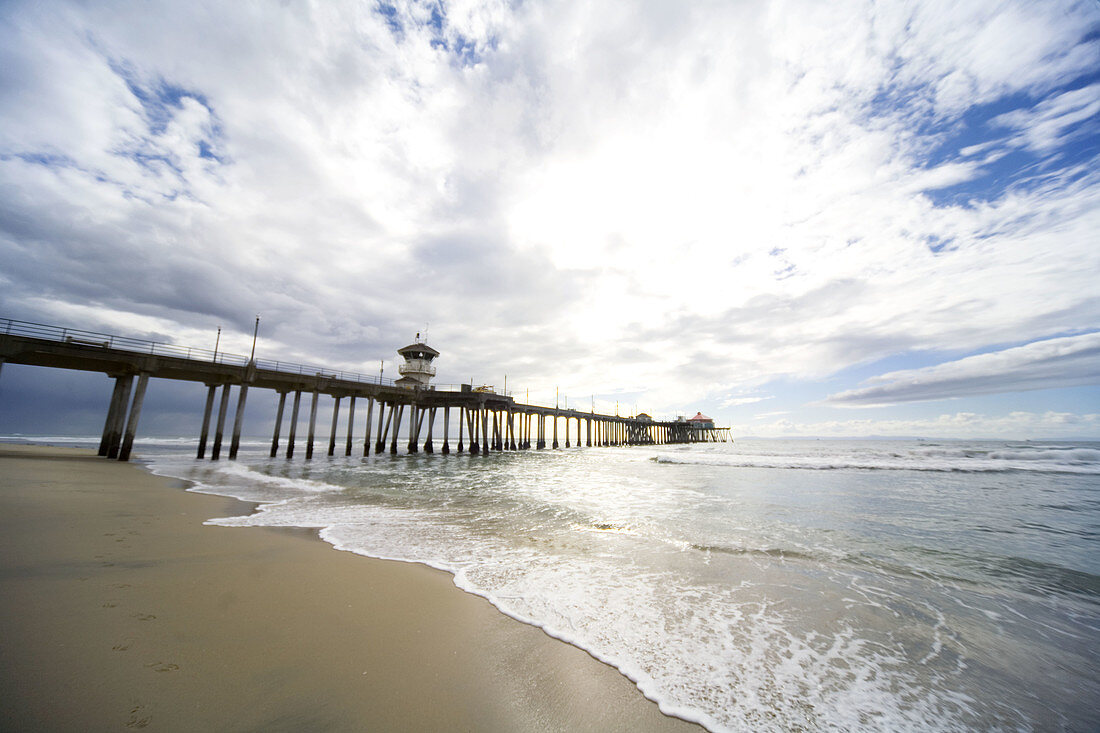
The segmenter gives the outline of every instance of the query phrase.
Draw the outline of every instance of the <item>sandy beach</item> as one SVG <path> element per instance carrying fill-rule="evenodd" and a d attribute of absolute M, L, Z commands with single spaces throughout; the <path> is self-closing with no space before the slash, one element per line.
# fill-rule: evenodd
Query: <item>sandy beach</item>
<path fill-rule="evenodd" d="M 233 500 L 186 492 L 180 483 L 76 449 L 0 445 L 0 724 L 4 731 L 148 730 L 181 731 L 459 730 L 544 731 L 575 730 L 701 730 L 663 714 L 622 675 L 583 652 L 502 615 L 486 601 L 456 590 L 449 575 L 423 566 L 374 560 L 336 551 L 309 531 L 203 526 L 205 519 L 245 512 L 250 506 Z"/>

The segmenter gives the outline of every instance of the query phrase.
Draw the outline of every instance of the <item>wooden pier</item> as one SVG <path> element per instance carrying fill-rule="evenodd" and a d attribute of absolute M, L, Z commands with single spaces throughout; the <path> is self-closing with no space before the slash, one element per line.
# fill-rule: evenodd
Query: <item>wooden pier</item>
<path fill-rule="evenodd" d="M 5 363 L 107 373 L 115 381 L 99 445 L 99 455 L 126 461 L 131 454 L 149 378 L 200 382 L 207 386 L 197 457 L 220 459 L 234 390 L 237 395 L 227 453 L 230 460 L 237 456 L 248 394 L 256 389 L 271 390 L 279 396 L 270 454 L 273 458 L 283 451 L 288 459 L 295 455 L 300 410 L 310 410 L 303 456 L 313 458 L 319 395 L 326 395 L 334 399 L 327 453 L 330 457 L 337 452 L 337 426 L 343 401 L 347 399 L 348 419 L 343 454 L 399 453 L 399 428 L 407 419 L 407 453 L 434 453 L 440 436 L 439 452 L 481 455 L 512 450 L 602 446 L 648 445 L 729 441 L 729 428 L 700 427 L 685 421 L 659 421 L 643 416 L 628 417 L 517 403 L 512 397 L 463 385 L 458 389 L 412 388 L 381 378 L 286 362 L 271 361 L 54 326 L 0 319 L 0 370 Z M 355 437 L 356 406 L 366 407 L 362 433 Z M 281 441 L 281 427 L 288 407 L 291 414 L 285 443 Z M 453 409 L 457 418 L 457 436 L 451 434 Z M 440 417 L 442 435 L 435 431 Z"/>

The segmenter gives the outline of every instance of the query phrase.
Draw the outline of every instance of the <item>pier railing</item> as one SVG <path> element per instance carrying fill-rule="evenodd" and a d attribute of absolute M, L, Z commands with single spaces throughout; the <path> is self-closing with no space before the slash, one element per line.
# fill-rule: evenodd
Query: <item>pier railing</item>
<path fill-rule="evenodd" d="M 9 319 L 0 319 L 0 333 L 17 336 L 22 336 L 83 346 L 92 346 L 144 354 L 194 359 L 235 366 L 247 366 L 249 358 L 242 355 L 224 352 L 97 332 Z M 318 366 L 277 360 L 255 359 L 256 368 L 283 373 L 325 377 L 368 384 L 393 385 L 395 381 L 376 375 L 366 375 Z"/>

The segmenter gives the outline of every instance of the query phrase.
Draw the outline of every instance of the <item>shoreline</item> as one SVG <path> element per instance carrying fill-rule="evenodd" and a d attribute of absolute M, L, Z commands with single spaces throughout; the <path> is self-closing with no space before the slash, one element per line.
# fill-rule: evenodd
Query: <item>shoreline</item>
<path fill-rule="evenodd" d="M 224 528 L 202 523 L 211 517 L 251 513 L 254 504 L 223 496 L 186 490 L 187 482 L 96 457 L 91 450 L 0 443 L 0 606 L 3 729 L 303 730 L 426 729 L 511 730 L 703 730 L 699 726 L 665 715 L 622 673 L 582 650 L 503 614 L 483 598 L 458 589 L 449 573 L 425 565 L 372 558 L 333 548 L 313 528 Z"/>

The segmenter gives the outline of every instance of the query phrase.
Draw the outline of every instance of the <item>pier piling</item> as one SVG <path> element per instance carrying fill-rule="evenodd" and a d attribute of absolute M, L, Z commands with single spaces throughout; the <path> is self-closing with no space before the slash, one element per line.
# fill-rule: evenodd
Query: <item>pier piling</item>
<path fill-rule="evenodd" d="M 395 407 L 397 409 L 396 418 L 393 423 L 393 431 L 390 448 L 390 453 L 394 455 L 398 454 L 398 437 L 399 427 L 404 411 L 404 404 L 399 405 L 395 403 L 393 407 L 391 407 L 391 415 Z"/>
<path fill-rule="evenodd" d="M 278 452 L 280 431 L 283 418 L 284 411 L 287 393 L 285 391 L 279 393 L 279 400 L 273 433 L 273 437 L 270 452 L 270 457 L 275 458 Z"/>
<path fill-rule="evenodd" d="M 306 452 L 305 458 L 308 460 L 312 459 L 315 439 L 315 429 L 319 395 L 319 391 L 315 390 L 312 393 L 309 422 L 308 426 Z"/>
<path fill-rule="evenodd" d="M 202 421 L 199 446 L 197 452 L 197 459 L 203 459 L 205 455 L 213 404 L 215 399 L 217 385 L 209 384 L 207 391 L 207 396 Z M 104 448 L 101 445 L 101 451 L 100 455 L 106 455 Z"/>
<path fill-rule="evenodd" d="M 352 456 L 354 419 L 356 399 L 356 395 L 351 395 L 349 401 L 349 409 L 347 425 L 348 425 L 345 449 L 345 456 Z"/>
<path fill-rule="evenodd" d="M 235 460 L 238 452 L 243 421 L 245 405 L 248 388 L 248 384 L 242 384 L 239 389 L 238 401 L 230 447 L 229 460 Z"/>
<path fill-rule="evenodd" d="M 125 435 L 117 458 L 121 461 L 128 461 L 130 457 L 143 402 L 145 392 L 149 378 L 149 373 L 141 373 L 133 399 L 126 425 Z"/>
<path fill-rule="evenodd" d="M 335 448 L 339 413 L 341 398 L 342 397 L 338 396 L 334 398 L 334 404 L 330 431 L 328 451 L 328 456 L 332 457 L 335 453 Z"/>
<path fill-rule="evenodd" d="M 128 404 L 129 393 L 132 383 L 132 375 L 120 375 L 115 378 L 115 382 L 98 452 L 99 456 L 107 456 L 114 441 L 114 435 L 120 412 L 126 408 L 122 405 Z"/>
<path fill-rule="evenodd" d="M 230 394 L 230 384 L 223 385 L 215 431 L 214 443 L 211 452 L 211 460 L 218 460 L 220 457 L 225 421 L 228 409 Z"/>
<path fill-rule="evenodd" d="M 286 458 L 292 459 L 295 448 L 296 432 L 299 418 L 301 395 L 301 390 L 296 390 L 293 403 L 291 420 L 289 428 Z"/>
<path fill-rule="evenodd" d="M 428 409 L 428 418 L 426 440 L 425 439 L 424 449 L 425 453 L 430 454 L 434 453 L 433 438 L 433 429 L 436 412 L 435 406 Z"/>
<path fill-rule="evenodd" d="M 444 410 L 443 424 L 444 436 L 441 452 L 444 456 L 450 454 L 449 439 L 449 419 L 450 407 L 445 405 Z"/>
<path fill-rule="evenodd" d="M 366 457 L 370 455 L 371 439 L 372 416 L 374 404 L 374 399 L 368 397 L 367 417 L 365 423 L 365 434 L 363 446 L 363 456 Z"/>

